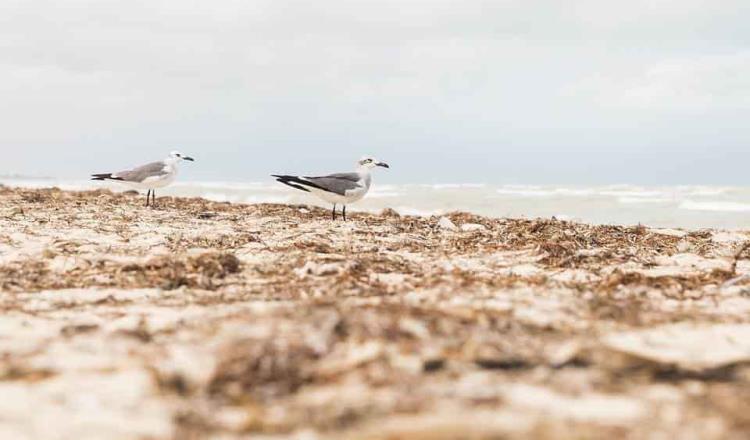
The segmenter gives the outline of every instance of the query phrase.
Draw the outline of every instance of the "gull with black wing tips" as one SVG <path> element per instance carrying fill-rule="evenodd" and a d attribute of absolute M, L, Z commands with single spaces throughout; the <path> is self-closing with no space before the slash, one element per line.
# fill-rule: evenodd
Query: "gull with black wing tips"
<path fill-rule="evenodd" d="M 165 187 L 171 184 L 174 180 L 177 174 L 177 164 L 182 161 L 195 161 L 192 157 L 185 156 L 177 151 L 173 151 L 167 158 L 161 161 L 150 163 L 133 169 L 112 173 L 92 174 L 92 180 L 101 181 L 109 181 L 118 182 L 137 190 L 148 190 L 147 194 L 146 207 L 149 206 L 152 195 L 153 195 L 152 207 L 156 203 L 155 189 Z"/>
<path fill-rule="evenodd" d="M 336 204 L 343 204 L 343 219 L 346 220 L 346 206 L 362 199 L 368 192 L 372 183 L 371 170 L 377 167 L 390 168 L 388 164 L 376 160 L 370 157 L 366 157 L 358 161 L 357 171 L 349 173 L 339 173 L 318 177 L 283 175 L 271 175 L 279 182 L 296 189 L 313 194 L 325 201 L 333 204 L 332 219 L 336 220 Z"/>

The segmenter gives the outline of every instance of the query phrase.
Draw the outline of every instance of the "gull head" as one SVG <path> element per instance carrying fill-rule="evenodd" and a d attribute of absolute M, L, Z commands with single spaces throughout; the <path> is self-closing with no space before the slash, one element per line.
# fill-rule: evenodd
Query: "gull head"
<path fill-rule="evenodd" d="M 371 157 L 364 157 L 358 161 L 358 166 L 365 169 L 369 170 L 377 167 L 390 168 L 388 164 L 377 160 Z"/>
<path fill-rule="evenodd" d="M 186 156 L 181 153 L 178 151 L 173 151 L 171 152 L 170 152 L 168 160 L 169 160 L 174 163 L 177 163 L 184 160 L 193 162 L 194 160 L 192 157 Z"/>

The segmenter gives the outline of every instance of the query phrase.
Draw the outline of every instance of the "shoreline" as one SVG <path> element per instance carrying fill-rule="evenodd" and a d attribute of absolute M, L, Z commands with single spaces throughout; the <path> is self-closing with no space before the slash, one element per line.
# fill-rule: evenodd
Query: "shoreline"
<path fill-rule="evenodd" d="M 750 429 L 750 231 L 654 229 L 643 226 L 592 225 L 551 219 L 489 218 L 462 212 L 432 217 L 402 216 L 391 210 L 376 214 L 352 212 L 350 222 L 331 222 L 329 210 L 310 206 L 270 204 L 239 205 L 194 198 L 159 197 L 157 210 L 144 208 L 142 198 L 128 193 L 0 188 L 0 393 L 9 397 L 0 402 L 0 437 L 152 438 L 219 437 L 354 439 L 492 437 L 518 438 L 645 437 L 658 433 L 672 437 L 743 438 Z"/>
<path fill-rule="evenodd" d="M 662 228 L 750 230 L 750 187 L 604 185 L 600 186 L 532 185 L 413 184 L 409 185 L 385 184 L 378 181 L 365 199 L 350 207 L 351 211 L 378 214 L 385 209 L 392 209 L 403 215 L 415 215 L 425 217 L 446 215 L 454 211 L 468 212 L 488 218 L 555 218 L 590 224 L 611 224 L 623 226 L 641 224 L 656 228 Z M 159 195 L 191 198 L 200 197 L 216 202 L 227 202 L 243 204 L 281 204 L 327 206 L 306 194 L 292 191 L 277 182 L 186 182 L 180 181 Z M 88 191 L 102 189 L 117 191 L 125 189 L 114 184 L 94 185 L 89 181 L 55 181 L 41 182 L 7 182 L 12 186 L 34 189 L 47 189 L 52 186 L 71 191 Z"/>

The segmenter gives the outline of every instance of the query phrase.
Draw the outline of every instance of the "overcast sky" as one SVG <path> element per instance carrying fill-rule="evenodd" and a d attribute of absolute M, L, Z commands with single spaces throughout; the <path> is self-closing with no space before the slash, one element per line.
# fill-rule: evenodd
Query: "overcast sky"
<path fill-rule="evenodd" d="M 750 0 L 329 0 L 317 2 L 306 0 L 0 0 L 0 173 L 76 177 L 160 158 L 176 148 L 199 159 L 183 172 L 188 179 L 259 180 L 271 172 L 321 172 L 347 170 L 361 155 L 372 154 L 392 164 L 388 182 L 598 183 L 706 183 L 750 185 Z"/>

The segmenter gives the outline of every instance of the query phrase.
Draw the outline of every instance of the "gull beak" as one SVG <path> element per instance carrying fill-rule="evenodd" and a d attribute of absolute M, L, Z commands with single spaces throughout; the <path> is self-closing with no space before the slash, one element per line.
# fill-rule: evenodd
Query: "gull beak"
<path fill-rule="evenodd" d="M 376 164 L 378 167 L 389 168 L 391 167 L 386 163 L 382 162 L 380 162 Z"/>
<path fill-rule="evenodd" d="M 184 159 L 184 160 L 193 162 L 195 161 L 194 158 L 186 156 L 182 158 Z"/>

